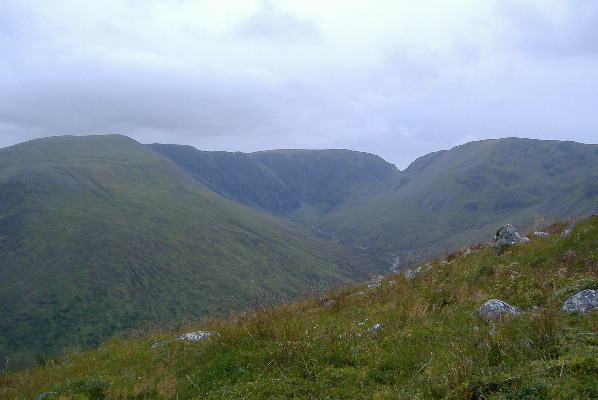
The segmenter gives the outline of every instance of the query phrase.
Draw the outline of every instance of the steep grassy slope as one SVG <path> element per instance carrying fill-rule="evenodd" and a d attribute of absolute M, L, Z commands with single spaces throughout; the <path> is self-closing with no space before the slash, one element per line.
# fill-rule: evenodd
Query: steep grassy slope
<path fill-rule="evenodd" d="M 41 139 L 0 150 L 0 359 L 10 358 L 12 364 L 55 356 L 65 346 L 92 346 L 116 332 L 122 332 L 143 322 L 160 323 L 224 312 L 269 298 L 298 295 L 316 286 L 339 283 L 354 278 L 362 279 L 377 271 L 385 270 L 389 265 L 383 256 L 361 252 L 319 239 L 289 223 L 257 212 L 229 201 L 204 188 L 173 163 L 137 142 L 123 136 L 91 136 Z"/>
<path fill-rule="evenodd" d="M 310 220 L 321 215 L 329 213 L 347 204 L 368 198 L 377 193 L 391 188 L 399 173 L 398 169 L 377 156 L 371 154 L 345 150 L 279 150 L 250 153 L 210 152 L 200 151 L 188 146 L 152 144 L 148 146 L 168 157 L 205 185 L 223 196 L 249 206 L 291 219 Z"/>
<path fill-rule="evenodd" d="M 282 214 L 291 212 L 301 207 L 301 202 L 283 182 L 277 178 L 276 174 L 254 161 L 248 154 L 240 152 L 218 152 L 200 151 L 190 146 L 155 144 L 149 145 L 149 147 L 169 158 L 184 169 L 197 180 L 212 190 L 230 199 L 245 205 L 264 210 L 274 214 Z"/>
<path fill-rule="evenodd" d="M 342 208 L 348 204 L 369 199 L 375 194 L 386 191 L 395 181 L 399 173 L 395 166 L 372 154 L 343 150 L 277 150 L 252 153 L 251 157 L 270 168 L 298 197 L 306 206 L 316 211 L 316 215 L 327 214 Z"/>
<path fill-rule="evenodd" d="M 374 155 L 340 150 L 313 151 L 309 150 L 281 150 L 252 153 L 201 152 L 190 147 L 167 145 L 151 145 L 154 149 L 167 156 L 207 186 L 231 199 L 273 214 L 315 225 L 319 230 L 354 245 L 398 254 L 405 264 L 456 249 L 493 232 L 495 226 L 507 222 L 526 228 L 532 225 L 595 212 L 598 202 L 598 146 L 567 142 L 509 138 L 476 142 L 421 157 L 403 173 Z"/>
<path fill-rule="evenodd" d="M 147 337 L 110 340 L 95 351 L 75 354 L 36 370 L 0 375 L 0 399 L 32 399 L 45 392 L 46 398 L 93 399 L 292 399 L 594 399 L 598 397 L 598 311 L 585 315 L 562 313 L 564 300 L 582 289 L 598 289 L 598 216 L 577 225 L 566 238 L 558 239 L 563 223 L 547 229 L 554 235 L 515 246 L 499 257 L 487 246 L 468 254 L 455 254 L 422 267 L 420 272 L 410 279 L 400 275 L 378 282 L 378 286 L 348 288 L 328 295 L 253 313 L 236 315 L 227 319 L 206 321 L 184 328 L 211 330 L 219 333 L 201 342 L 174 341 L 151 349 L 154 342 L 175 338 L 179 333 L 163 332 Z M 527 312 L 490 323 L 476 318 L 477 307 L 494 297 L 523 308 Z"/>
<path fill-rule="evenodd" d="M 535 223 L 544 223 L 577 215 L 587 215 L 598 210 L 598 145 L 588 145 L 571 142 L 549 141 L 511 138 L 474 142 L 446 151 L 431 154 L 418 159 L 402 173 L 399 184 L 392 193 L 383 194 L 362 205 L 335 214 L 319 223 L 336 232 L 341 239 L 372 248 L 381 249 L 398 254 L 405 260 L 452 251 L 481 237 L 490 237 L 498 225 L 511 222 L 521 228 L 530 228 Z"/>

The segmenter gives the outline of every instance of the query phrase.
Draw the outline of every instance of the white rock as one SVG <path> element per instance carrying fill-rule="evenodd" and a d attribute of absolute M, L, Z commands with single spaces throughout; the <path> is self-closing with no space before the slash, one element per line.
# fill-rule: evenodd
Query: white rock
<path fill-rule="evenodd" d="M 217 333 L 212 331 L 195 331 L 197 332 L 192 332 L 184 334 L 175 339 L 176 340 L 185 340 L 197 342 L 207 338 L 213 335 L 217 335 Z"/>
<path fill-rule="evenodd" d="M 212 331 L 198 331 L 186 333 L 173 340 L 169 340 L 156 343 L 151 346 L 150 349 L 154 349 L 163 345 L 170 342 L 180 340 L 184 340 L 196 342 L 203 340 L 211 336 L 216 335 L 220 335 L 216 332 Z"/>

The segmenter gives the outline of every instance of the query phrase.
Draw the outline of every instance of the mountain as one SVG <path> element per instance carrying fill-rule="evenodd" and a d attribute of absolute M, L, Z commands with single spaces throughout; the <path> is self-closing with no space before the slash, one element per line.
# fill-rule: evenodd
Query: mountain
<path fill-rule="evenodd" d="M 450 150 L 433 153 L 418 159 L 402 172 L 397 185 L 393 190 L 374 197 L 367 202 L 326 216 L 317 223 L 334 233 L 341 240 L 370 248 L 398 254 L 406 262 L 457 250 L 482 238 L 490 239 L 498 227 L 510 222 L 523 229 L 532 229 L 549 222 L 598 212 L 598 146 L 568 142 L 507 138 L 468 143 Z"/>
<path fill-rule="evenodd" d="M 167 145 L 150 145 L 153 149 L 168 157 L 208 187 L 230 199 L 275 215 L 305 223 L 319 232 L 351 245 L 396 254 L 404 266 L 469 245 L 482 237 L 490 239 L 498 227 L 508 222 L 526 230 L 548 222 L 598 212 L 598 146 L 569 142 L 506 138 L 479 141 L 423 156 L 402 172 L 375 155 L 344 150 L 281 150 L 251 153 L 203 152 L 187 146 Z"/>
<path fill-rule="evenodd" d="M 310 221 L 359 201 L 367 200 L 375 194 L 389 190 L 399 173 L 395 166 L 372 154 L 345 150 L 278 150 L 249 153 L 213 152 L 201 151 L 189 146 L 154 144 L 149 146 L 172 160 L 200 182 L 221 195 L 245 205 L 276 215 L 295 220 Z"/>
<path fill-rule="evenodd" d="M 33 370 L 0 374 L 0 399 L 211 399 L 522 399 L 598 399 L 598 309 L 586 314 L 563 312 L 563 305 L 569 297 L 587 289 L 598 289 L 597 267 L 598 216 L 574 225 L 567 237 L 560 237 L 567 224 L 561 223 L 542 229 L 551 235 L 513 246 L 499 256 L 488 246 L 438 259 L 401 274 L 252 313 L 238 314 L 222 319 L 191 323 L 178 331 L 163 331 L 140 337 L 116 338 L 91 351 L 75 353 Z M 489 322 L 477 316 L 477 310 L 491 299 L 499 299 L 520 309 L 519 313 Z M 213 333 L 200 341 L 175 340 L 180 334 L 205 330 Z"/>
<path fill-rule="evenodd" d="M 294 297 L 310 290 L 388 272 L 391 255 L 397 265 L 405 266 L 490 239 L 499 227 L 509 222 L 521 230 L 536 228 L 548 222 L 598 212 L 598 145 L 512 138 L 474 142 L 419 158 L 402 172 L 375 155 L 345 150 L 277 150 L 252 153 L 204 152 L 185 145 L 143 145 L 121 135 L 41 138 L 0 150 L 0 348 L 0 359 L 9 357 L 15 365 L 55 356 L 67 346 L 95 346 L 108 336 L 142 326 L 173 324 L 249 306 L 262 307 L 282 297 Z"/>
<path fill-rule="evenodd" d="M 318 287 L 366 278 L 387 269 L 390 263 L 387 255 L 358 250 L 318 238 L 299 226 L 234 203 L 206 188 L 167 158 L 123 135 L 58 137 L 35 140 L 0 150 L 0 360 L 10 359 L 13 367 L 37 358 L 53 357 L 66 347 L 93 346 L 112 335 L 145 324 L 164 324 L 222 313 L 249 305 L 261 306 L 282 297 L 294 297 Z"/>

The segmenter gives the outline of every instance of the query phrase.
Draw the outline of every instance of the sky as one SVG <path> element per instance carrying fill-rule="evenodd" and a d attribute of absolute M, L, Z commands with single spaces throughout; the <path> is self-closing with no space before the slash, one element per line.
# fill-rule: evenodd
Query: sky
<path fill-rule="evenodd" d="M 0 0 L 0 148 L 40 137 L 63 135 L 123 134 L 143 143 L 170 143 L 191 145 L 201 150 L 252 151 L 295 148 L 320 149 L 339 148 L 374 153 L 403 169 L 418 157 L 471 141 L 512 136 L 596 143 L 598 136 L 598 0 L 367 0 L 105 0 L 96 2 L 75 0 Z"/>

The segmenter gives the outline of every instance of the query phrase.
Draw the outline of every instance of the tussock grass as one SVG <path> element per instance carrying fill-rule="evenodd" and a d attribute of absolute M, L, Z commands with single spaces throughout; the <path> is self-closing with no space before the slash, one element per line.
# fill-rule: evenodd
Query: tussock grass
<path fill-rule="evenodd" d="M 512 247 L 498 258 L 491 248 L 481 247 L 469 254 L 462 252 L 431 262 L 410 280 L 401 274 L 383 279 L 378 287 L 348 287 L 319 297 L 315 295 L 299 301 L 218 319 L 209 319 L 185 325 L 176 332 L 157 331 L 146 336 L 112 339 L 96 350 L 70 354 L 41 368 L 1 375 L 0 399 L 32 399 L 45 392 L 57 392 L 45 398 L 76 399 L 327 399 L 590 399 L 598 397 L 598 311 L 588 315 L 564 314 L 560 310 L 567 297 L 577 291 L 596 287 L 598 272 L 598 218 L 594 217 L 580 224 L 563 240 L 554 235 Z M 477 318 L 476 309 L 491 298 L 498 298 L 527 311 L 489 324 Z M 210 330 L 220 333 L 198 343 L 174 341 L 150 350 L 152 343 L 171 339 L 189 330 Z"/>

